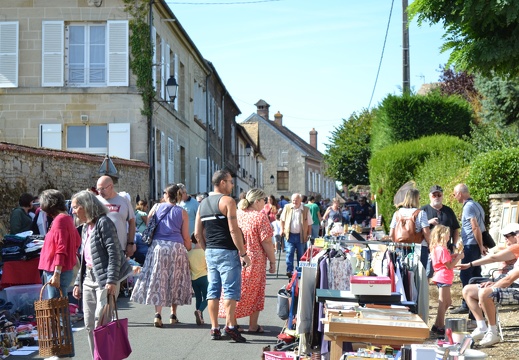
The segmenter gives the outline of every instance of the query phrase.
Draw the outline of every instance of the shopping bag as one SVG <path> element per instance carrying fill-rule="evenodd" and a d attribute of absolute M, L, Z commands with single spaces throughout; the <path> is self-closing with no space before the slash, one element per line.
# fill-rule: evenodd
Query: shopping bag
<path fill-rule="evenodd" d="M 114 295 L 108 295 L 108 304 L 104 307 L 113 308 L 114 309 L 112 313 L 107 315 L 112 317 L 112 320 L 105 325 L 98 326 L 93 332 L 94 342 L 94 360 L 120 360 L 128 358 L 132 351 L 128 336 L 128 319 L 119 319 Z M 107 311 L 103 311 L 98 323 L 106 322 L 103 318 L 107 313 Z"/>

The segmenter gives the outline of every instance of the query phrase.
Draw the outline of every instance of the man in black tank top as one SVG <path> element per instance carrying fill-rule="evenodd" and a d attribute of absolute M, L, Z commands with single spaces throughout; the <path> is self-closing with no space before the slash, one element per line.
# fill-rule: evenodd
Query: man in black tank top
<path fill-rule="evenodd" d="M 208 197 L 202 201 L 197 213 L 195 225 L 195 236 L 205 250 L 208 270 L 208 290 L 207 294 L 208 306 L 208 311 L 211 321 L 211 339 L 216 340 L 222 339 L 218 321 L 219 302 L 222 286 L 224 294 L 224 302 L 226 310 L 226 324 L 225 331 L 235 342 L 245 342 L 246 340 L 237 329 L 235 315 L 236 301 L 240 301 L 241 289 L 241 268 L 250 265 L 250 260 L 246 252 L 242 233 L 238 226 L 236 215 L 236 204 L 233 198 L 229 196 L 233 188 L 233 180 L 231 174 L 226 170 L 218 170 L 212 177 L 214 192 Z"/>

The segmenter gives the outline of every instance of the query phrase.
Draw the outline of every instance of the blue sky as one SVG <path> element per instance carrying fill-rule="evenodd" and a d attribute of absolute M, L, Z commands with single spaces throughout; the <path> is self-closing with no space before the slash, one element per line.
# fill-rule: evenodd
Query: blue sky
<path fill-rule="evenodd" d="M 263 2 L 251 2 L 247 0 L 201 0 L 171 1 L 167 0 L 168 4 L 204 57 L 214 64 L 227 89 L 242 112 L 236 121 L 241 122 L 257 110 L 254 105 L 260 98 L 270 104 L 270 119 L 279 110 L 283 115 L 283 124 L 308 142 L 309 132 L 314 126 L 318 133 L 318 149 L 324 153 L 332 131 L 353 113 L 368 107 L 375 83 L 391 7 L 391 0 L 287 0 Z M 410 74 L 411 88 L 416 92 L 423 83 L 439 81 L 439 66 L 446 63 L 449 55 L 440 53 L 442 27 L 425 25 L 419 28 L 414 20 L 410 27 Z M 395 0 L 381 68 L 371 106 L 375 107 L 388 94 L 400 94 L 402 86 L 402 1 Z"/>

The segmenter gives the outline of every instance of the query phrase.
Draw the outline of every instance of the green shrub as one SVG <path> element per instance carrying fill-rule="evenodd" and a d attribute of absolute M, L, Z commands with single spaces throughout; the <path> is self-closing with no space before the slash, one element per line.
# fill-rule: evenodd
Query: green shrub
<path fill-rule="evenodd" d="M 445 193 L 449 194 L 454 185 L 464 179 L 464 174 L 473 150 L 472 145 L 454 136 L 437 135 L 391 145 L 373 154 L 368 164 L 370 181 L 372 193 L 376 195 L 379 213 L 383 216 L 387 227 L 394 211 L 393 198 L 399 188 L 408 181 L 413 180 L 417 181 L 417 188 L 422 192 L 422 206 L 428 202 L 427 192 L 430 186 L 438 184 L 444 187 Z"/>
<path fill-rule="evenodd" d="M 436 91 L 427 96 L 407 94 L 401 96 L 389 95 L 383 100 L 373 121 L 372 129 L 371 148 L 373 153 L 389 145 L 404 141 L 408 141 L 431 135 L 442 134 L 451 135 L 459 137 L 469 134 L 473 116 L 473 112 L 469 103 L 460 97 L 456 96 L 442 96 Z"/>
<path fill-rule="evenodd" d="M 491 151 L 486 153 L 481 153 L 472 161 L 470 171 L 467 178 L 467 184 L 472 197 L 483 205 L 488 214 L 488 198 L 490 194 L 505 193 L 519 193 L 519 147 L 504 149 Z"/>

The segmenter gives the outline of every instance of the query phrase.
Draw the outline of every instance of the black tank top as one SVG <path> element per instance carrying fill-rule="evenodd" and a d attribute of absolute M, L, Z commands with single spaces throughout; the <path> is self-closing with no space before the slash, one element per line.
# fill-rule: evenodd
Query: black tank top
<path fill-rule="evenodd" d="M 219 209 L 219 200 L 226 195 L 219 194 L 217 195 L 211 195 L 202 201 L 199 208 L 200 218 L 205 229 L 206 248 L 237 250 L 237 249 L 231 237 L 228 222 L 228 218 L 224 215 L 223 215 Z"/>

